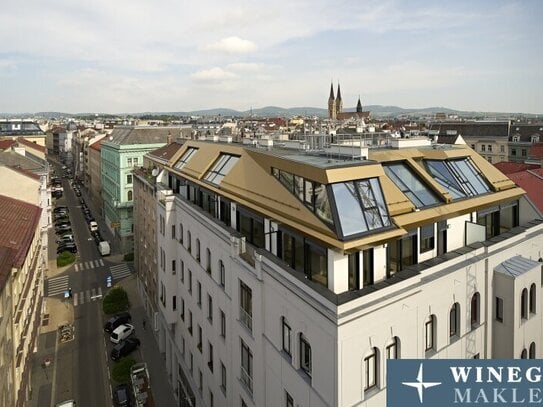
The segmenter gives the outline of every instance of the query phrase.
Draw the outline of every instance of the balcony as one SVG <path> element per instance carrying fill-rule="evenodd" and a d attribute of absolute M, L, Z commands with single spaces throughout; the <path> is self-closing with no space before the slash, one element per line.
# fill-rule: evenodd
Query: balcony
<path fill-rule="evenodd" d="M 251 315 L 241 307 L 240 308 L 240 322 L 249 329 L 249 330 L 252 334 L 252 315 Z"/>

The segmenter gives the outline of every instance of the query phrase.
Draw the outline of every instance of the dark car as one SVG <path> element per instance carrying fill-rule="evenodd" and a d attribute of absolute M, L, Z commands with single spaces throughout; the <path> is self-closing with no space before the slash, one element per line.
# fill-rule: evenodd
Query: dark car
<path fill-rule="evenodd" d="M 95 231 L 91 232 L 91 234 L 94 239 L 96 244 L 97 244 L 102 241 L 103 241 L 103 239 L 99 231 Z"/>
<path fill-rule="evenodd" d="M 117 385 L 113 390 L 114 405 L 117 407 L 132 407 L 132 399 L 130 386 L 126 384 Z"/>
<path fill-rule="evenodd" d="M 55 227 L 55 230 L 56 234 L 61 234 L 67 232 L 71 232 L 72 230 L 70 225 L 62 225 L 64 226 L 59 226 Z"/>
<path fill-rule="evenodd" d="M 131 321 L 131 316 L 128 312 L 125 312 L 118 314 L 109 319 L 104 325 L 104 331 L 108 333 L 110 333 L 114 331 L 117 327 L 123 324 L 127 323 Z"/>
<path fill-rule="evenodd" d="M 55 227 L 70 226 L 71 226 L 71 224 L 69 220 L 60 219 L 62 220 L 57 220 L 55 223 Z"/>
<path fill-rule="evenodd" d="M 54 214 L 54 218 L 55 222 L 62 221 L 69 221 L 69 217 L 67 213 L 63 212 L 59 212 L 59 213 Z"/>
<path fill-rule="evenodd" d="M 62 191 L 54 191 L 53 193 L 52 191 L 52 196 L 57 199 L 61 198 L 63 195 Z"/>
<path fill-rule="evenodd" d="M 53 211 L 54 213 L 63 212 L 67 212 L 68 210 L 69 209 L 65 206 L 58 206 L 56 207 L 55 207 Z"/>
<path fill-rule="evenodd" d="M 120 343 L 114 346 L 110 354 L 111 359 L 115 361 L 129 354 L 138 348 L 140 344 L 140 339 L 133 337 L 129 337 Z"/>
<path fill-rule="evenodd" d="M 77 197 L 81 197 L 82 194 L 81 193 L 78 189 L 76 192 L 75 191 Z"/>
<path fill-rule="evenodd" d="M 90 213 L 86 213 L 85 215 L 85 219 L 87 223 L 90 223 L 91 221 L 95 221 L 95 219 Z"/>
<path fill-rule="evenodd" d="M 58 246 L 57 250 L 57 254 L 59 254 L 66 251 L 73 253 L 77 253 L 77 246 L 74 244 L 66 243 Z"/>
<path fill-rule="evenodd" d="M 79 201 L 82 206 L 83 204 L 84 206 L 85 202 L 84 198 L 80 198 L 80 199 Z"/>

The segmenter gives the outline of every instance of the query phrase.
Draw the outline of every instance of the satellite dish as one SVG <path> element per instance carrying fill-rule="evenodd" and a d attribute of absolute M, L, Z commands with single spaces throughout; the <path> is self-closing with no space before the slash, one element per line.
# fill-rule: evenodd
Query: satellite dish
<path fill-rule="evenodd" d="M 157 168 L 154 168 L 152 171 L 152 176 L 156 177 L 157 176 L 159 172 Z"/>

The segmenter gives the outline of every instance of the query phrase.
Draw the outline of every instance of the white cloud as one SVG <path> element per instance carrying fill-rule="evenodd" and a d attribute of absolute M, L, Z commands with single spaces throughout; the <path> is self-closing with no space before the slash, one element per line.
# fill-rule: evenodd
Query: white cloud
<path fill-rule="evenodd" d="M 228 64 L 225 68 L 231 71 L 242 72 L 256 72 L 262 69 L 263 68 L 263 64 L 255 63 L 243 63 L 239 62 L 241 63 L 236 63 Z"/>
<path fill-rule="evenodd" d="M 256 50 L 257 48 L 255 43 L 249 40 L 243 39 L 236 36 L 224 38 L 219 41 L 209 45 L 205 48 L 209 50 L 223 52 L 229 54 L 242 54 L 252 52 Z"/>
<path fill-rule="evenodd" d="M 205 82 L 210 81 L 222 81 L 226 79 L 230 79 L 235 77 L 236 75 L 219 67 L 213 67 L 213 68 L 196 72 L 191 75 L 192 78 L 196 80 Z"/>

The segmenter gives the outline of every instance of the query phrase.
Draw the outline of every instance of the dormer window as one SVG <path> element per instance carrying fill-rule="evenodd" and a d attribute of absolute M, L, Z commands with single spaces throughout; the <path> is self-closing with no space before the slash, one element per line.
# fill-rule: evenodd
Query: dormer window
<path fill-rule="evenodd" d="M 414 204 L 416 208 L 421 208 L 433 205 L 440 203 L 439 202 L 435 195 L 415 174 L 406 163 L 395 163 L 393 164 L 384 166 L 385 173 L 409 199 Z"/>
<path fill-rule="evenodd" d="M 518 135 L 516 135 L 512 137 L 512 141 L 515 142 L 519 142 L 520 140 L 520 136 Z"/>
<path fill-rule="evenodd" d="M 215 185 L 219 186 L 224 178 L 230 171 L 240 158 L 241 157 L 228 154 L 221 154 L 213 166 L 204 177 L 205 180 L 210 182 Z"/>
<path fill-rule="evenodd" d="M 185 152 L 183 155 L 177 162 L 174 166 L 176 169 L 181 170 L 192 158 L 198 150 L 198 148 L 195 148 L 189 147 Z"/>
<path fill-rule="evenodd" d="M 531 138 L 531 143 L 538 143 L 539 141 L 539 135 L 532 135 Z"/>

